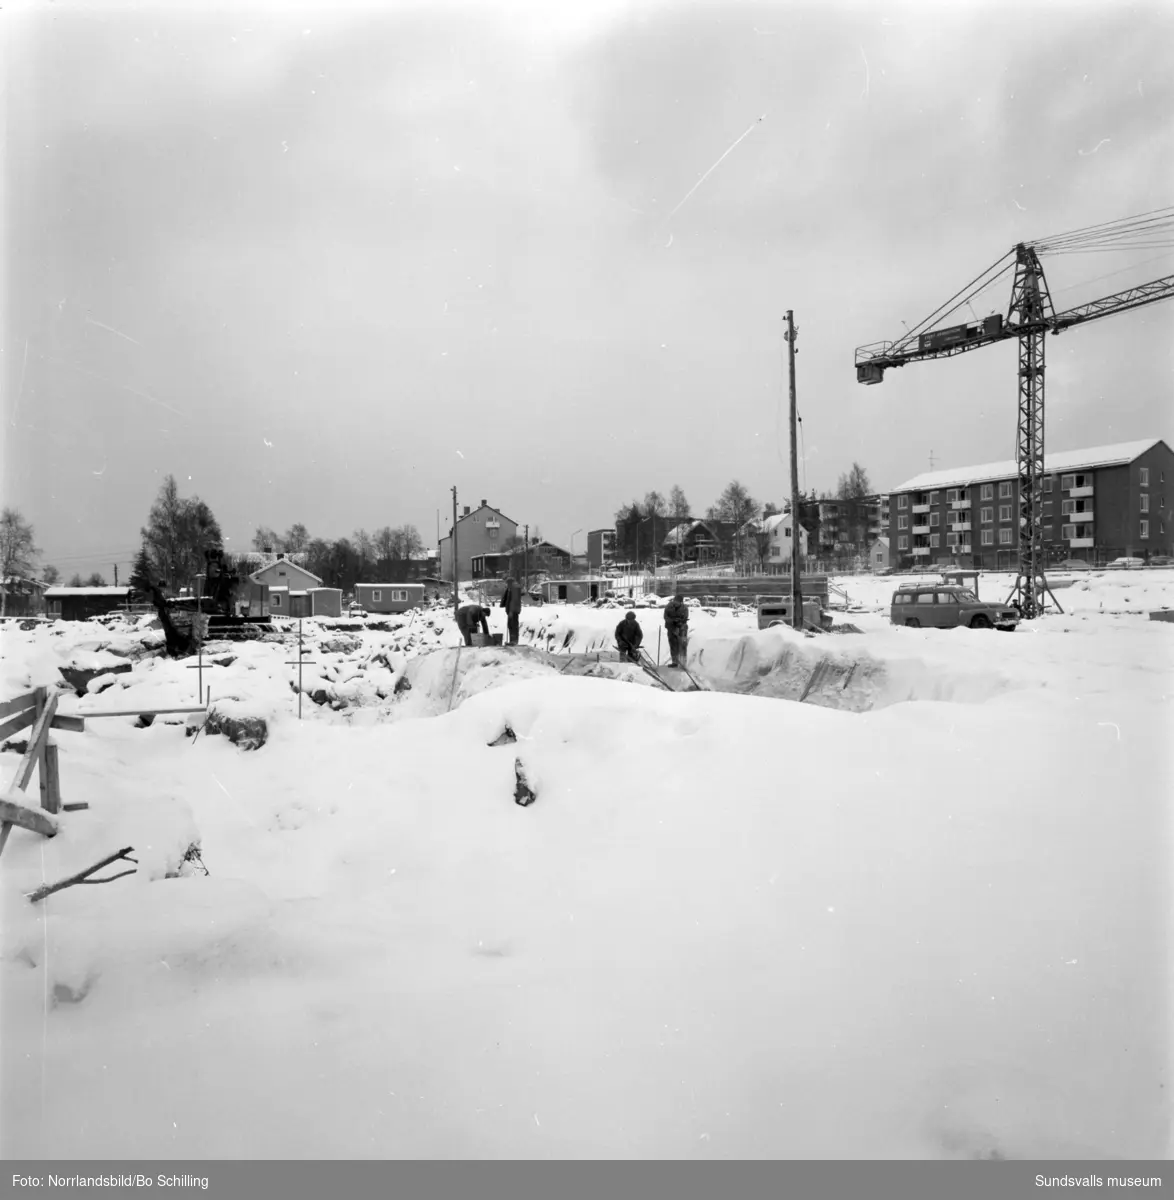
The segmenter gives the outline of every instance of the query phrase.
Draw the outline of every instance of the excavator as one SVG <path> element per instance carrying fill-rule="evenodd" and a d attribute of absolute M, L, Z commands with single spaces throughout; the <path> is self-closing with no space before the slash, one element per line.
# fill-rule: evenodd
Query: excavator
<path fill-rule="evenodd" d="M 224 639 L 239 640 L 259 637 L 271 629 L 271 617 L 242 615 L 237 612 L 236 595 L 241 583 L 240 576 L 226 560 L 222 548 L 214 547 L 204 551 L 205 567 L 203 592 L 197 597 L 166 598 L 157 582 L 150 585 L 150 595 L 164 632 L 168 655 L 180 657 L 195 653 L 203 641 Z"/>

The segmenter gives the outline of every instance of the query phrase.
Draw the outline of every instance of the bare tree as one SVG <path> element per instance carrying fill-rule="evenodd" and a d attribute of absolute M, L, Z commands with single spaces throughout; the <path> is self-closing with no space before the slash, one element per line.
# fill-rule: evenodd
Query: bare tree
<path fill-rule="evenodd" d="M 34 543 L 33 527 L 23 517 L 18 509 L 6 507 L 0 515 L 0 617 L 6 613 L 7 583 L 10 578 L 17 577 L 26 578 L 32 575 L 38 550 Z"/>
<path fill-rule="evenodd" d="M 305 525 L 300 523 L 294 523 L 287 531 L 282 541 L 284 551 L 291 554 L 304 551 L 311 541 L 309 533 Z"/>
<path fill-rule="evenodd" d="M 207 504 L 195 496 L 186 499 L 179 496 L 177 484 L 173 475 L 167 475 L 149 514 L 148 525 L 140 531 L 156 573 L 174 589 L 190 585 L 204 566 L 203 552 L 221 545 L 222 537 L 219 525 Z"/>
<path fill-rule="evenodd" d="M 843 500 L 862 500 L 872 495 L 871 486 L 867 471 L 858 462 L 853 462 L 851 470 L 840 476 L 837 488 L 836 498 Z"/>
<path fill-rule="evenodd" d="M 85 586 L 80 573 L 75 572 L 69 581 L 67 586 L 71 588 L 80 588 Z"/>
<path fill-rule="evenodd" d="M 356 581 L 363 581 L 367 568 L 374 565 L 376 555 L 373 536 L 364 529 L 360 528 L 354 532 L 351 540 L 358 559 Z"/>
<path fill-rule="evenodd" d="M 98 572 L 93 572 L 86 580 L 83 586 L 90 587 L 106 587 L 107 585 L 103 576 Z"/>
<path fill-rule="evenodd" d="M 45 566 L 41 574 L 42 581 L 51 586 L 57 584 L 60 579 L 60 573 L 57 567 L 51 564 Z"/>
<path fill-rule="evenodd" d="M 283 548 L 281 539 L 272 528 L 258 525 L 252 539 L 253 549 L 259 552 L 264 551 L 279 551 Z"/>

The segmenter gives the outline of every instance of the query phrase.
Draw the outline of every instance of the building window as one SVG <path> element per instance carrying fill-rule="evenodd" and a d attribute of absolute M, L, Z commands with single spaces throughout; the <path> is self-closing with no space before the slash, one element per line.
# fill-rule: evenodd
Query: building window
<path fill-rule="evenodd" d="M 1074 540 L 1077 536 L 1075 525 L 1064 525 L 1062 528 L 1062 539 L 1066 541 Z"/>
<path fill-rule="evenodd" d="M 1046 493 L 1051 493 L 1053 489 L 1053 478 L 1049 476 L 1043 480 L 1043 491 Z"/>
<path fill-rule="evenodd" d="M 929 524 L 932 526 L 938 526 L 940 522 L 940 514 L 936 513 L 931 513 L 929 516 Z"/>
<path fill-rule="evenodd" d="M 407 602 L 409 598 L 409 594 L 407 590 L 401 589 L 393 589 L 391 593 L 391 598 L 393 602 Z"/>
<path fill-rule="evenodd" d="M 1069 515 L 1075 511 L 1076 511 L 1076 501 L 1071 499 L 1063 499 L 1061 503 L 1062 515 Z"/>
<path fill-rule="evenodd" d="M 1043 504 L 1043 513 L 1046 515 L 1051 515 L 1053 510 L 1051 501 L 1045 501 Z"/>
<path fill-rule="evenodd" d="M 999 489 L 999 494 L 1000 498 L 1010 498 L 1012 495 L 1012 483 L 1009 481 L 1000 482 Z"/>
<path fill-rule="evenodd" d="M 962 497 L 961 489 L 947 489 L 947 503 L 954 503 L 960 501 Z"/>
<path fill-rule="evenodd" d="M 933 505 L 939 503 L 939 493 L 937 490 L 930 492 L 928 502 L 929 504 Z"/>
<path fill-rule="evenodd" d="M 271 607 L 277 608 L 281 606 L 281 601 L 282 597 L 280 593 L 276 593 L 271 596 Z"/>
<path fill-rule="evenodd" d="M 1140 511 L 1143 513 L 1149 513 L 1149 498 L 1148 494 L 1142 494 L 1140 497 Z"/>
<path fill-rule="evenodd" d="M 955 532 L 948 532 L 946 535 L 946 546 L 957 546 L 959 543 L 959 535 Z"/>
<path fill-rule="evenodd" d="M 898 539 L 898 549 L 903 550 L 908 549 L 908 535 L 901 535 Z"/>
<path fill-rule="evenodd" d="M 1149 468 L 1140 468 L 1140 487 L 1149 487 Z"/>
<path fill-rule="evenodd" d="M 1050 523 L 1048 523 L 1043 526 L 1043 532 L 1047 535 L 1051 535 L 1053 531 L 1053 525 Z"/>
<path fill-rule="evenodd" d="M 373 590 L 371 593 L 371 603 L 381 602 L 382 598 L 381 590 Z"/>
<path fill-rule="evenodd" d="M 983 484 L 981 488 L 981 500 L 988 500 L 993 499 L 993 484 Z"/>
<path fill-rule="evenodd" d="M 980 517 L 981 523 L 988 524 L 993 522 L 993 508 L 989 507 L 985 507 L 980 510 Z"/>
<path fill-rule="evenodd" d="M 1011 505 L 999 505 L 999 522 L 1007 522 L 1011 520 Z"/>
<path fill-rule="evenodd" d="M 1061 490 L 1070 490 L 1076 485 L 1074 484 L 1075 476 L 1071 474 L 1067 475 L 1063 475 L 1061 479 Z"/>
<path fill-rule="evenodd" d="M 1147 540 L 1149 537 L 1149 520 L 1142 520 L 1140 523 L 1140 532 L 1139 536 L 1141 540 Z"/>
<path fill-rule="evenodd" d="M 900 515 L 898 518 L 898 529 L 904 529 L 908 528 L 909 519 L 908 515 Z"/>
<path fill-rule="evenodd" d="M 986 546 L 993 545 L 993 530 L 983 530 L 981 534 L 981 539 L 982 545 Z"/>
<path fill-rule="evenodd" d="M 930 537 L 930 548 L 937 549 L 940 545 L 940 534 L 932 534 Z"/>
<path fill-rule="evenodd" d="M 1008 545 L 1012 544 L 1012 531 L 1007 529 L 999 530 L 999 539 L 1001 545 Z"/>
<path fill-rule="evenodd" d="M 908 507 L 908 496 L 903 494 L 898 497 L 898 509 L 904 509 Z"/>

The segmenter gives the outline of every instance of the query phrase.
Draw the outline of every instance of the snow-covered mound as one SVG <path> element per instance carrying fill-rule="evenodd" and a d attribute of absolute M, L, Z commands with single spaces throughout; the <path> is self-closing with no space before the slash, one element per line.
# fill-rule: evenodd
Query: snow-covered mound
<path fill-rule="evenodd" d="M 1164 1150 L 1167 998 L 1163 981 L 1166 793 L 1157 787 L 1163 714 L 1124 696 L 1109 707 L 1023 691 L 974 706 L 900 705 L 865 716 L 717 694 L 681 697 L 611 681 L 548 677 L 480 691 L 446 717 L 366 728 L 286 721 L 255 755 L 163 726 L 140 731 L 112 722 L 63 742 L 63 787 L 93 803 L 48 844 L 17 830 L 4 856 L 3 1037 L 28 1049 L 8 1060 L 10 1096 L 45 1095 L 46 1104 L 10 1104 L 2 1137 L 9 1156 L 774 1157 L 1156 1156 Z M 67 889 L 34 908 L 19 893 L 124 844 L 180 847 L 189 836 L 193 813 L 210 877 L 143 874 L 102 887 Z M 133 755 L 132 795 L 170 795 L 166 817 L 126 808 L 128 782 L 110 767 Z M 528 809 L 512 802 L 516 759 L 539 796 Z M 491 747 L 508 725 L 518 741 Z"/>

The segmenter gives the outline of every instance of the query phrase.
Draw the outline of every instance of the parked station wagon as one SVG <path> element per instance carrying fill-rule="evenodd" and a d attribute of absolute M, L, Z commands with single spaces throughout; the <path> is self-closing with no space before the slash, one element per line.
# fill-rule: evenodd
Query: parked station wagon
<path fill-rule="evenodd" d="M 1007 631 L 1013 631 L 1021 619 L 1018 611 L 1009 605 L 979 600 L 975 593 L 966 588 L 940 584 L 908 584 L 898 589 L 892 596 L 891 618 L 892 624 L 929 628 L 951 628 L 965 626 L 972 628 L 997 628 Z"/>

